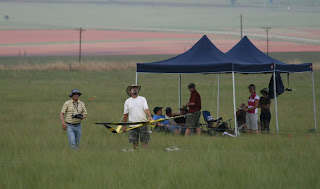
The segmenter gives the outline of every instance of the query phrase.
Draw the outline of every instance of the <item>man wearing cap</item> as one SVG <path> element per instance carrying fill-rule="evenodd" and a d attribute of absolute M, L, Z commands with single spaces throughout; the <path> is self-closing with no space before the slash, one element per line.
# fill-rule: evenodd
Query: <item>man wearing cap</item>
<path fill-rule="evenodd" d="M 270 108 L 271 100 L 268 96 L 268 88 L 263 88 L 260 92 L 263 96 L 261 97 L 259 102 L 259 106 L 261 109 L 260 119 L 261 127 L 261 131 L 267 132 L 268 133 L 270 132 L 270 128 L 269 128 L 271 117 Z"/>
<path fill-rule="evenodd" d="M 77 89 L 73 89 L 69 95 L 70 98 L 71 96 L 71 99 L 65 102 L 63 106 L 60 114 L 60 118 L 62 123 L 63 130 L 67 132 L 70 146 L 75 149 L 79 146 L 80 142 L 81 134 L 81 120 L 85 118 L 87 114 L 87 112 L 84 104 L 82 101 L 78 100 L 82 93 Z"/>
<path fill-rule="evenodd" d="M 167 120 L 159 122 L 158 123 L 157 121 L 155 131 L 158 132 L 162 131 L 166 131 L 168 130 L 167 127 L 169 125 L 169 121 Z M 154 113 L 153 120 L 156 120 L 161 119 L 166 117 L 162 114 L 162 107 L 156 107 L 153 109 Z"/>
<path fill-rule="evenodd" d="M 255 132 L 257 134 L 259 133 L 258 124 L 258 113 L 259 97 L 256 93 L 256 87 L 254 84 L 250 84 L 248 87 L 250 94 L 248 101 L 248 106 L 243 109 L 246 111 L 247 111 L 246 118 L 246 124 L 248 132 L 249 133 Z"/>
<path fill-rule="evenodd" d="M 126 92 L 131 97 L 127 99 L 124 104 L 124 112 L 123 121 L 126 122 L 128 121 L 131 122 L 149 121 L 153 120 L 150 113 L 148 106 L 147 101 L 144 97 L 138 95 L 139 92 L 141 88 L 141 86 L 133 85 L 127 87 Z M 143 148 L 147 148 L 148 144 L 148 142 L 150 139 L 149 133 L 147 125 L 146 125 L 129 131 L 129 143 L 133 143 L 133 147 L 134 149 L 138 149 L 139 145 L 139 137 L 140 135 L 140 140 L 143 144 Z M 123 126 L 123 131 L 126 132 L 126 126 Z M 133 125 L 129 127 L 133 127 L 135 125 Z"/>
<path fill-rule="evenodd" d="M 191 128 L 196 128 L 196 132 L 198 136 L 199 135 L 201 134 L 201 130 L 199 126 L 199 120 L 201 113 L 201 98 L 199 94 L 196 90 L 195 85 L 194 83 L 190 83 L 188 86 L 188 88 L 191 94 L 190 97 L 189 101 L 186 105 L 188 108 L 189 106 L 189 111 L 190 115 L 188 117 L 187 115 L 186 123 L 186 127 L 185 136 L 191 135 L 190 134 Z"/>

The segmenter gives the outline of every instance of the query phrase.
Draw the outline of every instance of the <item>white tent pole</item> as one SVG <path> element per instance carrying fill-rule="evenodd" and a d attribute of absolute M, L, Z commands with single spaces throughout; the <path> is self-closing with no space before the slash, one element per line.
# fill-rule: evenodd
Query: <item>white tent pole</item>
<path fill-rule="evenodd" d="M 220 96 L 219 98 L 220 94 L 220 74 L 218 74 L 217 78 L 218 76 L 217 81 L 217 89 L 218 87 L 217 92 L 217 117 L 216 117 L 218 120 L 219 116 L 219 102 L 220 98 L 219 100 Z"/>
<path fill-rule="evenodd" d="M 179 102 L 179 108 L 181 108 L 181 73 L 179 73 L 179 83 L 178 81 L 179 85 L 178 88 Z"/>
<path fill-rule="evenodd" d="M 314 116 L 315 130 L 317 133 L 317 129 L 316 114 L 316 110 L 315 95 L 314 80 L 314 76 L 313 71 L 311 72 L 312 78 L 312 83 L 313 97 L 313 104 Z"/>
<path fill-rule="evenodd" d="M 233 88 L 233 99 L 234 113 L 235 129 L 235 135 L 238 136 L 238 128 L 236 114 L 236 107 L 235 92 L 235 75 L 233 70 L 232 74 Z"/>
<path fill-rule="evenodd" d="M 277 134 L 279 133 L 278 118 L 277 109 L 277 103 L 276 88 L 276 75 L 275 68 L 276 64 L 274 64 L 273 80 L 274 87 L 273 85 L 274 93 L 275 109 L 276 122 L 276 126 Z"/>
<path fill-rule="evenodd" d="M 135 85 L 138 85 L 138 72 L 136 72 L 136 78 Z"/>

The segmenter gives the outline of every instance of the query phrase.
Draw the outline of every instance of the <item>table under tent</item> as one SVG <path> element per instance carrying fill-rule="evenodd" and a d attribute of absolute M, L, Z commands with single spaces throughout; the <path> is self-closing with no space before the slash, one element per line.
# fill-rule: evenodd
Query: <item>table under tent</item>
<path fill-rule="evenodd" d="M 179 74 L 179 107 L 181 107 L 181 74 L 197 73 L 201 73 L 205 74 L 214 73 L 218 74 L 217 117 L 219 117 L 219 73 L 232 73 L 233 93 L 233 109 L 236 135 L 238 135 L 237 127 L 235 93 L 235 73 L 253 74 L 260 73 L 272 73 L 274 76 L 273 82 L 274 89 L 274 93 L 276 93 L 276 84 L 275 78 L 276 72 L 312 72 L 312 80 L 314 104 L 315 130 L 316 128 L 316 116 L 315 107 L 314 84 L 312 68 L 312 64 L 310 63 L 295 65 L 286 64 L 276 60 L 266 55 L 254 46 L 246 36 L 226 54 L 222 52 L 210 41 L 205 34 L 200 40 L 187 51 L 175 57 L 161 61 L 149 63 L 137 63 L 136 78 L 136 84 L 138 84 L 138 73 L 174 73 Z M 278 133 L 277 111 L 276 109 L 276 119 L 277 131 Z M 275 94 L 275 103 L 276 101 L 276 94 Z M 277 108 L 276 104 L 274 108 Z"/>

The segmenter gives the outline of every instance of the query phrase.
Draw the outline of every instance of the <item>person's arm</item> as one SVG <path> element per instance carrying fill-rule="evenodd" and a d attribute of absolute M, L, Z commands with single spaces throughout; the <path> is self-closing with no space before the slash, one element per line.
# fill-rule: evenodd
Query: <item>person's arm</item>
<path fill-rule="evenodd" d="M 123 122 L 127 122 L 128 120 L 128 114 L 124 114 L 123 117 Z M 127 126 L 123 125 L 123 132 L 126 132 L 126 127 Z"/>
<path fill-rule="evenodd" d="M 190 102 L 186 104 L 187 107 L 194 106 L 196 104 L 194 103 Z"/>
<path fill-rule="evenodd" d="M 81 113 L 84 115 L 80 118 L 82 120 L 86 118 L 87 114 L 87 111 L 85 106 L 83 102 L 82 104 L 83 108 Z"/>
<path fill-rule="evenodd" d="M 259 100 L 255 100 L 255 105 L 253 107 L 249 108 L 246 107 L 244 110 L 247 111 L 256 109 L 259 105 Z"/>
<path fill-rule="evenodd" d="M 151 114 L 149 110 L 150 109 L 145 109 L 145 113 L 147 114 L 149 122 L 150 121 L 154 120 L 153 119 L 151 116 Z"/>
<path fill-rule="evenodd" d="M 62 123 L 63 130 L 65 131 L 67 128 L 67 126 L 64 120 L 64 113 L 61 112 L 60 114 L 60 118 Z"/>

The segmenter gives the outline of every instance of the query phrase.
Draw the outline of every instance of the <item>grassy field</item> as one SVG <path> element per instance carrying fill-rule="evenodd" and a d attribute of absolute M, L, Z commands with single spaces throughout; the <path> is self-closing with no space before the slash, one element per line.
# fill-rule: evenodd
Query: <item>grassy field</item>
<path fill-rule="evenodd" d="M 280 135 L 275 135 L 274 101 L 271 105 L 272 118 L 270 135 L 249 136 L 243 135 L 237 138 L 217 136 L 213 137 L 205 136 L 184 138 L 161 134 L 151 134 L 150 149 L 124 153 L 121 149 L 131 147 L 126 134 L 112 135 L 106 128 L 92 123 L 103 121 L 120 121 L 122 117 L 123 105 L 126 98 L 125 88 L 134 83 L 135 75 L 134 68 L 95 72 L 79 71 L 0 71 L 0 96 L 1 100 L 0 113 L 0 153 L 0 188 L 197 188 L 213 188 L 320 188 L 318 161 L 320 157 L 319 144 L 319 135 L 307 133 L 314 125 L 310 73 L 290 74 L 290 87 L 297 90 L 285 93 L 278 98 L 278 106 Z M 59 113 L 72 88 L 79 88 L 82 93 L 81 99 L 87 104 L 92 96 L 97 97 L 88 107 L 88 116 L 83 122 L 81 148 L 76 151 L 69 149 L 67 135 L 62 129 L 59 119 Z M 177 113 L 178 109 L 178 76 L 174 74 L 139 74 L 139 84 L 142 85 L 141 95 L 147 98 L 150 109 L 156 106 L 171 107 Z M 195 82 L 202 98 L 203 110 L 209 110 L 215 116 L 216 108 L 217 75 L 182 74 L 182 103 L 188 102 L 189 93 L 186 87 L 188 83 Z M 236 74 L 236 104 L 246 101 L 249 94 L 246 87 L 253 81 L 259 89 L 267 87 L 271 74 L 250 75 Z M 220 115 L 225 119 L 232 118 L 232 83 L 230 74 L 221 74 L 221 85 Z M 119 64 L 125 60 L 148 62 L 166 57 L 139 56 L 119 57 L 108 57 Z M 317 111 L 320 112 L 319 89 L 320 73 L 316 71 L 315 76 Z M 1 66 L 15 61 L 11 58 L 0 58 Z M 171 146 L 177 146 L 181 150 L 174 152 L 166 152 L 165 149 Z M 45 58 L 38 58 L 34 64 L 46 64 Z M 282 61 L 295 57 L 279 54 L 274 56 L 283 57 Z M 287 87 L 286 75 L 282 75 L 284 83 Z M 107 57 L 99 57 L 107 63 Z M 76 57 L 66 57 L 71 61 Z M 87 62 L 91 58 L 86 56 Z"/>

